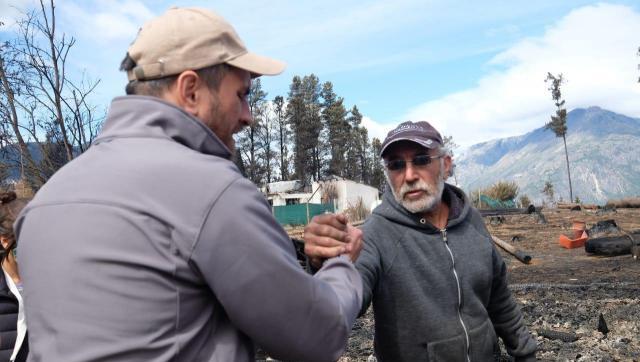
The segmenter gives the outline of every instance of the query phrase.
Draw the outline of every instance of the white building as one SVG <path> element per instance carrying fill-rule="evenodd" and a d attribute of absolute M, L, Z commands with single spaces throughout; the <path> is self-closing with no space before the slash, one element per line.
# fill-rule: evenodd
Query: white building
<path fill-rule="evenodd" d="M 280 181 L 267 184 L 267 186 L 262 189 L 262 192 L 266 194 L 268 200 L 271 206 L 281 206 L 298 204 L 302 203 L 306 203 L 313 193 L 304 192 L 302 183 L 298 180 L 293 180 L 291 181 Z M 320 201 L 311 203 L 322 203 Z"/>
<path fill-rule="evenodd" d="M 315 204 L 325 204 L 334 201 L 336 206 L 336 211 L 341 212 L 360 203 L 368 209 L 373 205 L 377 205 L 380 199 L 378 190 L 373 187 L 342 178 L 335 177 L 329 180 L 316 182 L 312 183 L 310 192 L 303 192 L 300 181 L 288 181 L 276 182 L 268 184 L 266 188 L 267 199 L 272 206 L 279 206 L 308 203 Z"/>

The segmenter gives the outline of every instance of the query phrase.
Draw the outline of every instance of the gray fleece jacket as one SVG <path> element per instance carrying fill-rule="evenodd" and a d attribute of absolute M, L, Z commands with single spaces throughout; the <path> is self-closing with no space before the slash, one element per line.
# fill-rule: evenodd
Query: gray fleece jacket
<path fill-rule="evenodd" d="M 356 265 L 363 278 L 364 294 L 362 313 L 373 303 L 375 322 L 375 351 L 379 361 L 492 361 L 496 334 L 504 340 L 509 353 L 518 360 L 535 360 L 536 343 L 523 323 L 522 315 L 507 287 L 505 264 L 496 250 L 479 213 L 469 205 L 469 201 L 461 190 L 447 184 L 442 198 L 450 207 L 447 229 L 439 230 L 418 216 L 410 213 L 395 201 L 391 192 L 387 191 L 380 206 L 376 208 L 363 227 L 365 246 Z"/>
<path fill-rule="evenodd" d="M 361 302 L 361 279 L 353 265 L 344 257 L 332 259 L 313 277 L 299 267 L 291 240 L 271 215 L 271 209 L 255 185 L 243 177 L 230 159 L 230 152 L 211 130 L 179 108 L 152 97 L 128 96 L 114 99 L 102 131 L 89 150 L 57 172 L 22 213 L 17 223 L 20 251 L 20 269 L 24 284 L 31 361 L 75 362 L 96 361 L 254 361 L 254 341 L 274 357 L 287 360 L 334 361 L 342 354 Z"/>

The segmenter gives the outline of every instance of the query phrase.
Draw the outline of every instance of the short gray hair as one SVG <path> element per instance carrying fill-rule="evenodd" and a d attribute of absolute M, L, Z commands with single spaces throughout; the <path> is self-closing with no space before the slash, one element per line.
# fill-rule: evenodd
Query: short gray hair
<path fill-rule="evenodd" d="M 125 89 L 126 95 L 142 95 L 159 97 L 172 86 L 180 74 L 160 78 L 140 81 L 136 80 L 131 81 L 126 85 Z M 205 81 L 209 88 L 217 91 L 223 78 L 232 67 L 224 63 L 195 70 L 196 74 Z M 127 52 L 126 58 L 121 63 L 120 70 L 125 71 L 133 69 L 136 64 Z"/>

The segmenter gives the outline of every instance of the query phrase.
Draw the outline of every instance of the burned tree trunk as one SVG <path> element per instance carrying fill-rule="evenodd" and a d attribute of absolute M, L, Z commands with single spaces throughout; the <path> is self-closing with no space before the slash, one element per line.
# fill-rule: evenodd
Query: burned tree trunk
<path fill-rule="evenodd" d="M 633 246 L 640 244 L 640 231 L 636 231 L 627 235 L 604 237 L 588 239 L 585 244 L 585 251 L 588 253 L 607 256 L 613 256 L 631 254 L 632 245 Z"/>

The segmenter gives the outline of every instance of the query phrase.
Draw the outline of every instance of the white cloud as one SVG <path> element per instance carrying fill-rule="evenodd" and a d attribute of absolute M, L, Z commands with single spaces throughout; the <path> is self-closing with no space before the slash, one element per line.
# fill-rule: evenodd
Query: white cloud
<path fill-rule="evenodd" d="M 89 38 L 95 41 L 104 42 L 120 41 L 124 40 L 131 41 L 134 39 L 135 35 L 144 22 L 154 16 L 154 13 L 145 5 L 141 1 L 133 0 L 123 0 L 117 1 L 99 0 L 92 3 L 79 2 L 75 1 L 66 1 L 57 8 L 64 16 L 74 33 L 80 36 Z"/>
<path fill-rule="evenodd" d="M 137 32 L 138 28 L 147 20 L 155 15 L 142 1 L 134 0 L 98 0 L 92 1 L 60 0 L 56 2 L 57 23 L 67 31 L 77 37 L 87 37 L 99 41 L 107 41 L 125 39 L 131 41 Z M 39 10 L 39 4 L 34 0 L 16 0 L 6 1 L 0 0 L 0 21 L 5 24 L 0 31 L 10 31 L 17 20 L 30 10 Z"/>
<path fill-rule="evenodd" d="M 378 123 L 373 120 L 369 117 L 363 116 L 361 123 L 368 131 L 368 135 L 370 139 L 377 138 L 381 141 L 386 137 L 386 134 L 396 125 L 387 125 Z"/>
<path fill-rule="evenodd" d="M 0 0 L 0 22 L 4 24 L 3 26 L 0 26 L 0 32 L 7 31 L 12 31 L 15 25 L 16 21 L 23 16 L 26 12 L 33 4 L 35 0 L 14 0 L 10 2 L 8 1 Z"/>
<path fill-rule="evenodd" d="M 574 10 L 548 29 L 541 37 L 525 39 L 493 58 L 488 65 L 489 69 L 495 69 L 481 78 L 475 87 L 444 96 L 421 104 L 409 110 L 403 120 L 429 120 L 444 134 L 453 135 L 455 142 L 463 146 L 487 140 L 525 133 L 544 124 L 554 109 L 547 86 L 544 82 L 547 72 L 562 73 L 568 82 L 561 88 L 568 109 L 595 105 L 634 117 L 640 117 L 640 91 L 637 50 L 639 45 L 637 36 L 640 32 L 640 14 L 625 6 L 605 4 L 599 4 Z"/>

